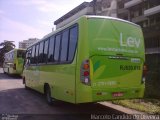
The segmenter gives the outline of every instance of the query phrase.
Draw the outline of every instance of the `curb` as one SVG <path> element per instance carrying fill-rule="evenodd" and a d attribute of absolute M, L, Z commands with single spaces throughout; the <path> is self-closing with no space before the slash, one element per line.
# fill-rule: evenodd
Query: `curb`
<path fill-rule="evenodd" d="M 110 102 L 98 102 L 98 103 L 111 108 L 114 109 L 115 109 L 122 112 L 126 114 L 135 115 L 135 114 L 144 115 L 148 115 L 146 113 L 138 111 L 128 108 L 124 107 L 119 105 L 113 104 Z"/>

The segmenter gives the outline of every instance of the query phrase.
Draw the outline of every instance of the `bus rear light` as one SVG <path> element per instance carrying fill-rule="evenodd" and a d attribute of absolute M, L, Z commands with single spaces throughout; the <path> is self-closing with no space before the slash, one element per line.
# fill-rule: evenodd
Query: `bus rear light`
<path fill-rule="evenodd" d="M 90 85 L 90 69 L 88 68 L 90 68 L 89 64 L 89 60 L 84 60 L 86 61 L 83 61 L 81 66 L 80 73 L 80 79 L 83 84 Z"/>
<path fill-rule="evenodd" d="M 98 92 L 96 93 L 97 97 L 99 95 L 107 95 L 107 93 L 105 92 Z"/>
<path fill-rule="evenodd" d="M 97 95 L 102 95 L 102 93 L 101 92 L 97 92 Z"/>
<path fill-rule="evenodd" d="M 89 69 L 89 65 L 88 64 L 84 64 L 84 68 L 85 70 Z"/>
<path fill-rule="evenodd" d="M 14 64 L 13 67 L 14 70 L 16 70 L 16 64 Z"/>
<path fill-rule="evenodd" d="M 83 82 L 88 83 L 89 82 L 89 78 L 85 78 L 85 81 Z"/>
<path fill-rule="evenodd" d="M 89 76 L 89 72 L 87 71 L 85 71 L 84 74 L 84 76 Z"/>

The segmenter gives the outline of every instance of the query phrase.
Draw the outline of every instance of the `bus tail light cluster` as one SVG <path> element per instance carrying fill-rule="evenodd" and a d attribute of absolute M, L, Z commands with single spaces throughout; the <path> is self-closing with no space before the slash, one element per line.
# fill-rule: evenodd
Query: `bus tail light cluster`
<path fill-rule="evenodd" d="M 144 64 L 143 69 L 142 82 L 143 83 L 145 83 L 145 81 L 147 73 L 147 66 L 145 65 Z"/>
<path fill-rule="evenodd" d="M 13 67 L 14 70 L 16 70 L 16 64 L 14 64 Z"/>
<path fill-rule="evenodd" d="M 90 81 L 90 71 L 89 60 L 86 60 L 82 62 L 80 73 L 80 79 L 83 84 L 90 85 L 91 84 Z"/>

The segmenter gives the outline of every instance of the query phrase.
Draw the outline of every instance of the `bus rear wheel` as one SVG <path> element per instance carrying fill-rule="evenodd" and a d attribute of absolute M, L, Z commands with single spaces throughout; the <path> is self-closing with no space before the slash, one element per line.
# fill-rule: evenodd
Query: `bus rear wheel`
<path fill-rule="evenodd" d="M 52 103 L 51 90 L 50 92 L 50 87 L 47 85 L 45 88 L 45 94 L 46 100 L 49 105 L 52 105 L 53 101 Z"/>
<path fill-rule="evenodd" d="M 24 85 L 24 88 L 27 89 L 29 88 L 26 86 L 26 82 L 24 76 L 22 80 L 24 81 L 22 81 Z"/>

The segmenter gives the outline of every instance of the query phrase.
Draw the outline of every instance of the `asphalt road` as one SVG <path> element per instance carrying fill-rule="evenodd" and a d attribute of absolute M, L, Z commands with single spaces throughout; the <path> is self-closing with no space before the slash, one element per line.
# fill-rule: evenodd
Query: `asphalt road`
<path fill-rule="evenodd" d="M 120 112 L 115 110 L 108 107 L 102 105 L 98 103 L 82 104 L 77 105 L 71 104 L 64 102 L 60 102 L 56 104 L 58 105 L 53 105 L 51 106 L 47 105 L 43 95 L 34 91 L 25 89 L 23 84 L 22 83 L 22 79 L 19 77 L 5 75 L 0 67 L 0 120 L 2 119 L 4 120 L 8 117 L 13 118 L 20 120 L 52 120 L 56 119 L 75 120 L 80 119 L 78 120 L 86 119 L 90 119 L 95 117 L 93 116 L 102 115 L 109 115 L 108 117 L 111 115 L 119 114 L 123 114 Z"/>

